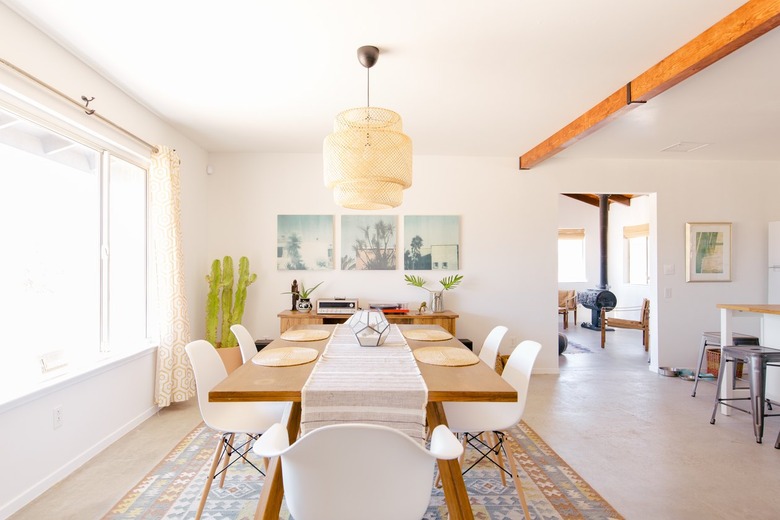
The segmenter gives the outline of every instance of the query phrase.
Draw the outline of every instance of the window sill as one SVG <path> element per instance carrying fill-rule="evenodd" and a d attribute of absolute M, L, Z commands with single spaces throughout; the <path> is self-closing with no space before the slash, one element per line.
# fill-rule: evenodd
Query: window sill
<path fill-rule="evenodd" d="M 90 363 L 71 367 L 66 371 L 48 378 L 28 385 L 23 388 L 17 386 L 6 389 L 0 394 L 0 413 L 4 413 L 12 409 L 91 378 L 143 357 L 156 350 L 158 346 L 147 346 L 132 352 L 124 352 L 97 359 Z"/>

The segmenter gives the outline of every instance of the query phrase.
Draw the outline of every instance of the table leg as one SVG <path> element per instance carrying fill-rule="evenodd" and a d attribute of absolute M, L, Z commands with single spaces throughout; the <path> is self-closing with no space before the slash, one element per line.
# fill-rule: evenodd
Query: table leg
<path fill-rule="evenodd" d="M 450 520 L 473 520 L 473 514 L 458 459 L 450 460 L 438 460 L 438 464 Z M 428 402 L 427 409 L 428 426 L 431 430 L 441 424 L 447 425 L 443 405 L 439 402 Z"/>
<path fill-rule="evenodd" d="M 281 461 L 280 457 L 270 458 L 255 515 L 255 520 L 278 520 L 284 493 L 282 478 L 282 474 Z M 297 439 L 300 427 L 301 411 L 301 402 L 293 402 L 287 420 L 287 427 L 290 444 L 294 443 Z"/>

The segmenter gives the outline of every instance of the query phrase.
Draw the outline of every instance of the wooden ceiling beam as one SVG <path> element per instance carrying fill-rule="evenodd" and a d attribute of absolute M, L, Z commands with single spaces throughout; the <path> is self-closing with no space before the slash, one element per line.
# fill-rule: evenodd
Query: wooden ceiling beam
<path fill-rule="evenodd" d="M 563 193 L 563 195 L 599 208 L 600 202 L 598 194 L 587 193 Z M 607 197 L 610 203 L 614 202 L 629 206 L 631 205 L 631 199 L 634 195 L 626 194 L 611 194 Z"/>
<path fill-rule="evenodd" d="M 749 0 L 744 5 L 725 17 L 692 40 L 638 76 L 633 80 L 538 145 L 519 157 L 519 169 L 529 169 L 587 136 L 637 104 L 646 102 L 722 58 L 780 25 L 780 0 Z"/>

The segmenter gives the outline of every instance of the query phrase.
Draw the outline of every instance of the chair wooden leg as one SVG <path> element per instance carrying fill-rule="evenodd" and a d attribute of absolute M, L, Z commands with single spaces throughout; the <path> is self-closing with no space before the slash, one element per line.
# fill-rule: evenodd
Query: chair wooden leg
<path fill-rule="evenodd" d="M 525 519 L 530 520 L 531 518 L 523 488 L 519 478 L 513 451 L 510 445 L 506 441 L 502 445 L 506 453 L 506 458 L 508 459 L 512 476 L 523 510 Z"/>
<path fill-rule="evenodd" d="M 207 499 L 222 452 L 225 435 L 223 435 L 218 441 L 210 470 L 205 483 L 198 509 L 196 513 L 195 520 L 200 520 Z"/>
<path fill-rule="evenodd" d="M 500 473 L 499 471 L 503 487 L 506 486 L 506 479 L 504 468 L 506 467 L 503 458 L 502 454 L 501 445 L 499 445 L 499 440 L 498 435 L 494 432 L 489 433 L 490 437 L 490 442 L 495 446 L 499 446 L 496 452 L 497 462 L 501 469 Z"/>
<path fill-rule="evenodd" d="M 222 467 L 219 487 L 222 488 L 226 477 L 226 473 L 227 467 L 233 454 L 233 447 L 235 439 L 235 433 L 231 433 L 227 442 L 226 452 Z"/>

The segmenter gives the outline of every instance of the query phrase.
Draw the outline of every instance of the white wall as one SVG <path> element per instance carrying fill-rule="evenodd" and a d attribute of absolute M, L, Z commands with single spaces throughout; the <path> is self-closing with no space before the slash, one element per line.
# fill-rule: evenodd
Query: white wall
<path fill-rule="evenodd" d="M 34 398 L 0 405 L 0 456 L 4 471 L 0 481 L 0 518 L 4 518 L 65 476 L 155 411 L 153 397 L 156 351 L 152 349 L 121 363 L 109 365 L 94 373 L 53 387 L 38 394 Z M 206 152 L 184 137 L 17 16 L 0 3 L 0 55 L 6 60 L 75 99 L 80 99 L 82 94 L 96 97 L 92 105 L 99 113 L 151 143 L 168 145 L 176 149 L 182 161 L 182 207 L 187 293 L 195 336 L 203 335 L 202 314 L 195 310 L 202 307 L 205 295 L 200 286 L 202 275 L 199 259 L 206 253 L 205 214 L 202 205 L 205 193 Z M 30 82 L 0 66 L 0 74 L 5 85 L 13 84 L 27 94 L 63 110 L 64 103 L 42 91 Z M 88 129 L 102 126 L 76 109 L 69 109 L 76 123 Z M 44 321 L 34 337 L 55 342 L 59 331 L 51 330 Z M 52 411 L 55 406 L 62 406 L 64 419 L 62 428 L 53 430 Z M 4 348 L 24 348 L 20 344 Z"/>
<path fill-rule="evenodd" d="M 724 302 L 766 301 L 766 224 L 777 211 L 768 193 L 778 188 L 777 163 L 746 162 L 730 163 L 683 161 L 576 161 L 554 158 L 529 171 L 517 171 L 515 159 L 415 156 L 413 187 L 406 192 L 404 205 L 386 214 L 461 214 L 462 275 L 466 276 L 461 287 L 445 295 L 447 307 L 459 313 L 458 335 L 480 342 L 494 324 L 504 323 L 510 330 L 501 350 L 506 351 L 519 339 L 536 339 L 544 345 L 537 366 L 539 372 L 557 372 L 557 227 L 568 224 L 559 214 L 560 192 L 651 193 L 648 203 L 657 205 L 655 216 L 648 207 L 652 244 L 651 272 L 667 263 L 675 267 L 674 275 L 658 275 L 644 291 L 651 296 L 652 368 L 659 366 L 693 366 L 702 330 L 717 330 L 719 315 L 714 305 Z M 311 284 L 324 280 L 317 297 L 344 296 L 374 301 L 413 301 L 421 298 L 420 291 L 403 285 L 403 270 L 384 272 L 320 271 L 292 272 L 275 270 L 276 222 L 277 214 L 350 214 L 334 205 L 322 182 L 320 155 L 211 154 L 210 160 L 215 172 L 209 179 L 211 218 L 209 224 L 208 258 L 247 255 L 259 279 L 250 289 L 244 322 L 256 337 L 272 337 L 278 333 L 277 313 L 289 306 L 289 296 L 283 295 L 294 277 Z M 729 283 L 685 283 L 684 223 L 693 221 L 730 221 L 734 223 L 733 281 Z M 668 286 L 673 298 L 658 298 Z M 598 273 L 588 273 L 589 281 L 598 279 Z M 622 219 L 639 218 L 629 211 Z M 740 327 L 752 329 L 748 319 Z M 436 275 L 419 272 L 433 281 Z M 335 238 L 338 258 L 340 237 Z M 587 226 L 598 226 L 597 218 Z"/>
<path fill-rule="evenodd" d="M 557 350 L 556 313 L 528 319 L 528 310 L 556 306 L 557 293 L 543 289 L 554 272 L 557 225 L 555 219 L 541 220 L 536 213 L 539 203 L 555 212 L 557 193 L 542 193 L 539 187 L 540 175 L 518 173 L 514 159 L 417 156 L 414 165 L 414 186 L 406 192 L 402 207 L 381 214 L 399 215 L 399 241 L 404 240 L 402 215 L 461 215 L 461 272 L 465 277 L 461 286 L 445 294 L 445 307 L 459 313 L 458 336 L 481 342 L 493 326 L 503 322 L 509 329 L 503 350 L 523 339 L 535 339 L 546 345 L 538 364 L 540 371 L 557 372 Z M 259 280 L 249 288 L 244 323 L 255 337 L 272 337 L 279 334 L 278 312 L 290 307 L 290 296 L 280 294 L 289 290 L 293 278 L 311 285 L 324 280 L 315 297 L 347 296 L 360 298 L 362 303 L 382 301 L 419 302 L 427 298 L 427 291 L 405 285 L 402 268 L 395 271 L 276 271 L 276 218 L 278 214 L 322 214 L 339 216 L 356 212 L 337 207 L 322 182 L 322 160 L 320 155 L 293 155 L 211 154 L 210 161 L 215 173 L 209 177 L 209 258 L 246 255 Z M 443 273 L 419 271 L 435 287 Z M 340 256 L 340 237 L 335 236 L 336 258 Z M 204 275 L 208 268 L 208 259 L 202 266 Z M 540 192 L 547 203 L 538 201 Z"/>

